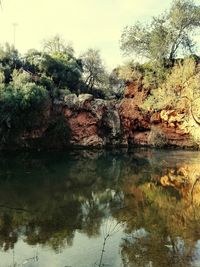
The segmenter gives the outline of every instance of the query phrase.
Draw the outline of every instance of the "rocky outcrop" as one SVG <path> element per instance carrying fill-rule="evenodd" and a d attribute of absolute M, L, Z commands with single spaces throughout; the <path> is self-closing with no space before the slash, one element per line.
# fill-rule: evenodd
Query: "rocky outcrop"
<path fill-rule="evenodd" d="M 62 105 L 62 113 L 66 116 L 70 130 L 71 130 L 70 143 L 71 145 L 82 146 L 96 146 L 101 147 L 107 145 L 120 145 L 121 141 L 121 124 L 119 115 L 118 110 L 118 105 L 116 101 L 112 101 L 99 99 L 94 99 L 92 95 L 86 94 L 87 95 L 72 96 L 70 95 L 65 98 L 65 101 Z"/>
<path fill-rule="evenodd" d="M 167 146 L 187 147 L 187 148 L 196 146 L 194 142 L 191 138 L 189 133 L 186 129 L 182 127 L 182 123 L 184 119 L 184 113 L 182 110 L 178 111 L 172 110 L 164 110 L 160 112 L 149 113 L 151 112 L 144 113 L 140 107 L 148 95 L 149 92 L 143 89 L 140 82 L 131 82 L 126 86 L 124 97 L 119 106 L 119 111 L 123 133 L 123 138 L 124 142 L 128 145 L 145 145 L 158 147 Z"/>
<path fill-rule="evenodd" d="M 79 95 L 78 98 L 75 94 L 66 96 L 62 105 L 62 112 L 65 116 L 68 122 L 71 131 L 70 144 L 80 146 L 96 146 L 100 147 L 108 145 L 112 146 L 149 145 L 158 147 L 165 146 L 193 147 L 194 143 L 186 130 L 181 128 L 181 121 L 184 116 L 182 112 L 172 111 L 165 111 L 157 112 L 152 114 L 143 112 L 140 107 L 147 96 L 148 92 L 142 89 L 140 83 L 132 82 L 127 85 L 123 99 L 119 101 L 113 100 L 94 99 L 92 95 L 88 94 Z"/>
<path fill-rule="evenodd" d="M 38 143 L 38 147 L 42 146 L 50 148 L 62 148 L 66 146 L 94 147 L 115 146 L 137 146 L 142 145 L 159 147 L 166 146 L 189 147 L 194 147 L 195 145 L 190 136 L 189 132 L 181 126 L 184 118 L 184 111 L 167 110 L 151 113 L 142 111 L 140 106 L 148 95 L 148 91 L 144 90 L 139 82 L 130 82 L 126 87 L 123 99 L 119 100 L 110 100 L 96 99 L 90 94 L 79 94 L 81 95 L 71 94 L 66 96 L 60 100 L 56 99 L 46 112 L 47 116 L 42 126 L 28 133 L 24 133 L 22 139 L 21 146 L 25 147 L 29 147 L 31 142 L 32 146 Z"/>
<path fill-rule="evenodd" d="M 119 108 L 119 112 L 121 120 L 121 123 L 123 131 L 123 137 L 124 143 L 132 145 L 136 144 L 137 145 L 147 145 L 148 143 L 148 137 L 150 129 L 150 118 L 148 114 L 144 115 L 139 107 L 147 96 L 145 91 L 141 90 L 141 88 L 140 83 L 132 82 L 128 83 L 125 89 L 124 97 L 120 103 Z"/>

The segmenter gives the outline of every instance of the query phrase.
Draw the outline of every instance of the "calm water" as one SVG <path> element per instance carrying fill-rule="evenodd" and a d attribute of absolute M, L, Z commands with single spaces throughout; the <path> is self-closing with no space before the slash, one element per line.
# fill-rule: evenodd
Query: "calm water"
<path fill-rule="evenodd" d="M 165 151 L 140 149 L 129 151 L 77 151 L 62 153 L 0 155 L 0 267 L 22 266 L 27 267 L 101 267 L 105 266 L 116 267 L 137 267 L 200 266 L 200 152 L 174 151 Z"/>

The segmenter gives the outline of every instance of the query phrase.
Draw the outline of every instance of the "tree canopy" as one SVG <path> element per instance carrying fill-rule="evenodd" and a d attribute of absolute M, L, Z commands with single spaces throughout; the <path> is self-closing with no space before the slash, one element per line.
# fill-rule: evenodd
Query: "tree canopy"
<path fill-rule="evenodd" d="M 186 52 L 194 53 L 195 49 L 195 43 L 193 39 L 194 34 L 196 29 L 200 26 L 200 6 L 195 5 L 195 3 L 191 0 L 174 0 L 169 10 L 157 17 L 153 17 L 150 24 L 144 24 L 140 22 L 135 23 L 133 26 L 126 26 L 121 36 L 121 50 L 127 55 L 134 53 L 142 56 L 154 61 L 161 63 L 171 62 L 179 55 Z"/>
<path fill-rule="evenodd" d="M 43 47 L 44 51 L 48 53 L 49 54 L 53 55 L 59 53 L 64 53 L 68 54 L 72 56 L 74 54 L 74 50 L 72 46 L 68 44 L 66 44 L 65 40 L 60 37 L 62 36 L 56 35 L 51 38 L 44 40 Z"/>
<path fill-rule="evenodd" d="M 97 87 L 104 86 L 106 77 L 107 76 L 106 73 L 105 68 L 102 61 L 99 50 L 92 49 L 88 49 L 85 53 L 82 54 L 81 58 L 83 65 L 84 75 L 84 79 L 85 83 L 89 90 L 91 90 L 95 87 Z"/>

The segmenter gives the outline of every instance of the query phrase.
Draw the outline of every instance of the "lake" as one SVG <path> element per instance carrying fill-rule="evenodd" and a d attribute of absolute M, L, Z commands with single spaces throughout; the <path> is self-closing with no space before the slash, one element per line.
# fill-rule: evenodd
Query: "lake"
<path fill-rule="evenodd" d="M 0 267 L 17 267 L 18 266 L 31 267 L 101 267 L 105 266 L 116 267 L 159 267 L 178 266 L 182 267 L 195 266 L 200 266 L 200 152 L 172 150 L 158 150 L 139 148 L 141 149 L 97 150 L 76 150 L 68 152 L 30 153 L 21 153 L 0 155 Z"/>

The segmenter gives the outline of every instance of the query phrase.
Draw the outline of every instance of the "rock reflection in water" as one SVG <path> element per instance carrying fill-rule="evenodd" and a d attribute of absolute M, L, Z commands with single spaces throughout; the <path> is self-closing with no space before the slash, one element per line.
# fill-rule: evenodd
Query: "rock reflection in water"
<path fill-rule="evenodd" d="M 1 249 L 0 258 L 1 266 L 21 266 L 19 264 L 35 257 L 37 248 L 38 253 L 36 265 L 27 261 L 25 266 L 43 266 L 45 260 L 51 261 L 55 255 L 59 259 L 56 266 L 64 266 L 68 265 L 80 267 L 99 266 L 136 266 L 199 266 L 200 262 L 200 177 L 200 152 L 157 151 L 140 149 L 131 151 L 77 151 L 61 154 L 23 154 L 2 157 L 0 164 L 0 245 Z M 34 248 L 33 257 L 32 255 L 14 251 L 19 247 Z M 7 260 L 7 253 L 16 254 L 13 259 Z M 85 250 L 88 254 L 84 260 L 80 250 Z M 46 251 L 50 251 L 47 256 Z"/>

